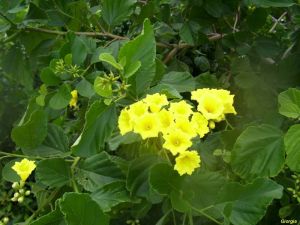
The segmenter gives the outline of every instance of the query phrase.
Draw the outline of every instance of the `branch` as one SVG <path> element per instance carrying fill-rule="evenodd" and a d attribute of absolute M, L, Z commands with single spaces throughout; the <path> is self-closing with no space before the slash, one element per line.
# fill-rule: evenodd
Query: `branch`
<path fill-rule="evenodd" d="M 81 35 L 93 37 L 98 37 L 100 36 L 107 37 L 120 40 L 127 40 L 130 38 L 116 35 L 106 32 L 73 32 L 77 35 Z M 63 31 L 52 30 L 41 28 L 29 27 L 25 27 L 24 30 L 27 31 L 39 32 L 51 34 L 55 35 L 59 35 L 63 36 L 67 34 L 69 32 Z"/>
<path fill-rule="evenodd" d="M 280 21 L 282 19 L 286 16 L 287 12 L 286 10 L 278 19 L 275 19 L 275 23 L 274 24 L 269 31 L 269 33 L 273 33 L 276 27 Z"/>

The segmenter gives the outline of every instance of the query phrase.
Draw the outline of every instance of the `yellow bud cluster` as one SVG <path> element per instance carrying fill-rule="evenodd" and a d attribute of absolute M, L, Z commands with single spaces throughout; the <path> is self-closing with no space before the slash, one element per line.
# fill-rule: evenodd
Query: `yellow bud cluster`
<path fill-rule="evenodd" d="M 229 91 L 213 89 L 199 89 L 192 92 L 192 99 L 198 101 L 198 111 L 194 112 L 191 104 L 184 100 L 176 102 L 169 102 L 166 95 L 157 93 L 152 95 L 148 95 L 143 99 L 123 109 L 119 115 L 118 123 L 121 135 L 124 135 L 129 132 L 134 132 L 141 135 L 142 139 L 153 138 L 158 137 L 160 133 L 164 140 L 163 147 L 172 153 L 176 158 L 176 164 L 174 168 L 180 175 L 187 174 L 191 175 L 194 170 L 200 166 L 200 157 L 197 152 L 188 150 L 192 145 L 192 139 L 198 136 L 201 138 L 215 127 L 215 122 L 219 122 L 225 118 L 225 114 L 230 113 L 236 113 L 233 107 L 233 97 Z"/>

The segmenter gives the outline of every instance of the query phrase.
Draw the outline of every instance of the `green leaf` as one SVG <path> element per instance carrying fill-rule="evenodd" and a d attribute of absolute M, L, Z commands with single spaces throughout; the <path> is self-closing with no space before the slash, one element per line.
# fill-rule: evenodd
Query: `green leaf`
<path fill-rule="evenodd" d="M 166 195 L 170 194 L 174 187 L 178 187 L 179 185 L 182 181 L 182 177 L 179 176 L 178 172 L 175 171 L 170 165 L 165 163 L 160 163 L 162 164 L 157 164 L 151 168 L 150 173 L 149 182 L 151 186 L 151 188 L 158 192 L 159 194 Z"/>
<path fill-rule="evenodd" d="M 73 64 L 82 65 L 85 60 L 87 56 L 88 52 L 87 46 L 86 45 L 82 37 L 76 36 L 72 45 L 71 50 L 72 56 L 72 60 Z"/>
<path fill-rule="evenodd" d="M 40 76 L 42 81 L 48 86 L 54 86 L 59 84 L 61 80 L 57 77 L 50 67 L 45 67 L 47 68 L 44 68 L 41 72 Z"/>
<path fill-rule="evenodd" d="M 75 177 L 78 183 L 83 186 L 84 189 L 92 192 L 98 189 L 107 184 L 117 181 L 124 180 L 125 177 L 121 169 L 115 159 L 111 156 L 105 152 L 101 152 L 101 153 L 90 157 L 84 160 L 80 165 L 76 173 Z"/>
<path fill-rule="evenodd" d="M 233 148 L 232 153 L 231 164 L 234 171 L 236 173 L 245 179 L 252 179 L 256 177 L 273 177 L 277 175 L 283 167 L 285 154 L 284 150 L 283 135 L 282 131 L 275 127 L 268 125 L 261 125 L 259 126 L 251 126 L 246 129 L 238 138 Z"/>
<path fill-rule="evenodd" d="M 14 160 L 13 160 L 5 164 L 4 168 L 2 170 L 2 178 L 7 181 L 12 182 L 18 182 L 20 181 L 20 177 L 19 176 L 12 168 L 12 167 L 15 163 L 16 162 L 21 161 L 17 159 L 16 159 Z"/>
<path fill-rule="evenodd" d="M 109 212 L 114 207 L 122 203 L 126 203 L 131 202 L 131 199 L 128 192 L 124 181 L 115 181 L 117 182 L 110 183 L 102 187 L 95 191 L 91 194 L 91 198 L 96 202 L 97 202 L 104 212 Z"/>
<path fill-rule="evenodd" d="M 205 2 L 205 8 L 208 13 L 212 16 L 217 18 L 222 16 L 224 8 L 227 6 L 222 3 L 222 0 L 210 0 Z"/>
<path fill-rule="evenodd" d="M 85 117 L 86 121 L 84 126 L 83 131 L 77 140 L 72 147 L 74 154 L 79 156 L 86 157 L 96 154 L 103 149 L 105 143 L 111 135 L 116 126 L 117 118 L 116 110 L 116 106 L 113 104 L 109 106 L 105 105 L 103 102 L 97 101 L 92 104 L 90 108 L 86 113 Z"/>
<path fill-rule="evenodd" d="M 41 161 L 37 164 L 36 173 L 36 179 L 40 182 L 52 188 L 53 187 L 61 187 L 69 183 L 71 178 L 70 165 L 69 163 L 60 158 L 53 158 L 51 159 L 46 159 Z"/>
<path fill-rule="evenodd" d="M 149 183 L 148 184 L 149 175 L 151 168 L 156 164 L 163 161 L 162 160 L 162 159 L 155 155 L 144 155 L 141 157 L 137 158 L 131 162 L 128 170 L 127 183 L 127 187 L 131 194 L 132 195 L 134 195 L 151 199 L 151 195 Z"/>
<path fill-rule="evenodd" d="M 35 110 L 30 116 L 26 122 L 19 126 L 13 128 L 11 135 L 12 138 L 15 143 L 19 146 L 23 148 L 31 149 L 36 147 L 38 146 L 43 142 L 47 135 L 47 117 L 46 113 L 42 110 Z"/>
<path fill-rule="evenodd" d="M 126 74 L 131 70 L 130 65 L 139 61 L 142 63 L 139 69 L 134 75 L 129 78 L 129 84 L 131 84 L 130 90 L 132 91 L 134 95 L 142 95 L 149 87 L 155 75 L 156 63 L 155 65 L 156 50 L 156 46 L 153 29 L 151 25 L 149 20 L 145 20 L 143 30 L 141 34 L 133 40 L 125 44 L 120 50 L 118 58 L 120 60 L 125 57 L 126 59 L 126 65 L 124 69 L 124 73 Z"/>
<path fill-rule="evenodd" d="M 64 218 L 64 216 L 61 212 L 58 206 L 55 210 L 45 215 L 40 217 L 36 220 L 30 223 L 29 225 L 54 225 L 52 224 L 59 225 L 66 225 Z"/>
<path fill-rule="evenodd" d="M 112 84 L 104 78 L 99 76 L 95 78 L 94 85 L 94 89 L 97 94 L 103 97 L 107 97 L 108 98 L 112 96 Z"/>
<path fill-rule="evenodd" d="M 253 225 L 257 224 L 260 219 L 265 215 L 267 208 L 271 203 L 274 198 L 280 199 L 282 195 L 283 187 L 270 179 L 260 178 L 251 183 L 243 186 L 238 183 L 229 183 L 225 185 L 223 189 L 219 193 L 221 203 L 227 202 L 223 213 L 230 221 L 234 225 Z"/>
<path fill-rule="evenodd" d="M 136 0 L 121 0 L 123 1 L 115 0 L 103 0 L 102 13 L 103 18 L 106 23 L 111 27 L 117 25 L 121 23 L 130 16 L 133 11 L 132 9 L 134 4 L 136 3 Z"/>
<path fill-rule="evenodd" d="M 70 92 L 71 92 L 70 88 L 67 84 L 63 84 L 59 89 L 57 93 L 53 96 L 52 97 L 49 102 L 50 107 L 54 109 L 59 110 L 64 108 L 67 107 L 72 97 Z"/>
<path fill-rule="evenodd" d="M 166 74 L 165 74 L 159 84 L 162 85 L 167 85 L 177 90 L 179 93 L 184 92 L 189 92 L 195 90 L 195 82 L 193 77 L 190 73 L 186 72 L 170 72 Z"/>
<path fill-rule="evenodd" d="M 121 64 L 117 63 L 114 57 L 109 53 L 102 53 L 101 55 L 100 53 L 99 60 L 107 63 L 108 63 L 112 66 L 121 71 L 123 70 L 123 66 Z"/>
<path fill-rule="evenodd" d="M 279 113 L 287 117 L 291 118 L 295 118 L 295 119 L 300 117 L 300 90 L 299 90 L 295 88 L 289 88 L 289 89 L 279 94 L 278 98 L 279 108 Z"/>
<path fill-rule="evenodd" d="M 35 148 L 30 149 L 24 148 L 23 147 L 22 152 L 26 155 L 32 156 L 51 157 L 57 157 L 61 156 L 66 155 L 67 152 L 69 152 L 69 142 L 68 138 L 61 127 L 58 126 L 53 124 L 49 124 L 48 127 L 48 131 L 47 136 L 43 142 L 42 144 Z"/>
<path fill-rule="evenodd" d="M 141 66 L 141 62 L 139 61 L 135 61 L 137 62 L 132 62 L 127 68 L 125 75 L 126 78 L 128 78 L 132 76 L 138 71 Z"/>
<path fill-rule="evenodd" d="M 300 172 L 300 154 L 299 150 L 300 144 L 300 125 L 298 124 L 291 126 L 286 134 L 285 133 L 284 142 L 285 144 L 287 157 L 286 158 L 286 163 L 292 171 L 299 172 Z"/>
<path fill-rule="evenodd" d="M 45 11 L 40 8 L 35 4 L 31 2 L 30 2 L 28 14 L 27 14 L 24 22 L 31 22 L 33 21 L 43 23 L 43 22 L 46 23 L 48 18 L 46 13 L 45 12 Z"/>
<path fill-rule="evenodd" d="M 95 94 L 95 92 L 91 83 L 84 78 L 77 84 L 76 89 L 80 95 L 85 97 L 90 98 Z"/>
<path fill-rule="evenodd" d="M 91 198 L 88 194 L 78 193 L 66 193 L 63 197 L 59 204 L 62 212 L 65 216 L 65 219 L 68 225 L 109 225 L 109 220 L 107 216 L 103 212 L 97 203 L 91 199 Z"/>
<path fill-rule="evenodd" d="M 295 4 L 293 0 L 279 0 L 281 1 L 275 0 L 245 0 L 246 4 L 251 5 L 255 5 L 257 7 L 262 7 L 266 8 L 271 7 L 289 7 Z"/>

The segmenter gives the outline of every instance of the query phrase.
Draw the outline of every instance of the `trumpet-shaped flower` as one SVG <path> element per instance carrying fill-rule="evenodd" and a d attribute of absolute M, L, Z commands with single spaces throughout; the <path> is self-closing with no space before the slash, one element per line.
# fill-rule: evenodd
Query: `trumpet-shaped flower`
<path fill-rule="evenodd" d="M 186 174 L 191 175 L 196 168 L 200 167 L 200 161 L 201 163 L 200 157 L 196 151 L 183 151 L 185 152 L 181 152 L 177 158 L 175 159 L 176 163 L 174 167 L 175 171 L 176 169 L 180 175 Z"/>
<path fill-rule="evenodd" d="M 152 137 L 157 137 L 160 130 L 160 124 L 156 114 L 150 113 L 148 113 L 139 118 L 135 121 L 134 132 L 139 134 L 143 137 L 141 138 L 144 139 Z"/>
<path fill-rule="evenodd" d="M 198 100 L 198 106 L 197 108 L 200 113 L 208 120 L 212 120 L 220 118 L 223 115 L 224 111 L 224 107 L 223 103 L 221 99 L 217 94 L 213 93 L 206 93 L 206 94 L 201 96 Z"/>
<path fill-rule="evenodd" d="M 77 108 L 78 96 L 78 91 L 77 90 L 73 90 L 71 93 L 72 98 L 71 99 L 69 102 L 69 106 L 72 107 Z"/>
<path fill-rule="evenodd" d="M 206 134 L 209 132 L 208 124 L 209 124 L 206 118 L 201 114 L 197 112 L 195 114 L 194 112 L 191 120 L 191 124 L 192 123 L 195 130 L 201 138 Z"/>
<path fill-rule="evenodd" d="M 164 135 L 165 142 L 163 145 L 163 147 L 167 149 L 174 155 L 175 155 L 184 151 L 188 149 L 192 144 L 189 135 L 186 134 L 179 130 L 174 129 L 170 131 L 170 133 Z"/>
<path fill-rule="evenodd" d="M 35 161 L 31 161 L 25 158 L 19 162 L 15 162 L 15 163 L 12 167 L 12 168 L 20 177 L 22 181 L 26 181 L 26 180 L 32 172 L 36 167 Z"/>
<path fill-rule="evenodd" d="M 219 89 L 221 90 L 216 90 L 217 93 L 222 100 L 224 107 L 224 114 L 233 113 L 233 114 L 237 114 L 233 106 L 234 99 L 234 95 L 230 95 L 230 92 L 227 90 Z"/>
<path fill-rule="evenodd" d="M 143 99 L 143 102 L 147 104 L 149 107 L 151 112 L 159 112 L 162 106 L 168 105 L 169 103 L 167 99 L 167 95 L 157 93 L 152 95 L 147 95 L 146 98 Z"/>
<path fill-rule="evenodd" d="M 132 123 L 130 115 L 127 109 L 123 109 L 120 114 L 119 118 L 118 119 L 118 126 L 120 130 L 121 135 L 123 135 L 133 130 L 133 123 Z"/>
<path fill-rule="evenodd" d="M 160 128 L 162 133 L 167 133 L 174 123 L 174 119 L 173 114 L 165 109 L 163 109 L 159 112 L 158 113 L 159 120 L 160 122 L 160 127 L 162 128 Z"/>
<path fill-rule="evenodd" d="M 177 118 L 181 117 L 188 118 L 192 113 L 192 106 L 187 103 L 187 102 L 183 100 L 178 102 L 172 103 L 170 104 L 169 111 L 173 113 L 174 117 Z"/>
<path fill-rule="evenodd" d="M 197 134 L 197 133 L 193 126 L 192 122 L 189 121 L 189 119 L 182 117 L 178 117 L 180 118 L 177 118 L 175 123 L 174 126 L 176 128 L 180 130 L 184 133 L 188 135 L 191 138 L 195 137 Z"/>
<path fill-rule="evenodd" d="M 128 112 L 132 118 L 133 119 L 135 119 L 142 116 L 148 112 L 148 105 L 141 101 L 139 101 L 133 104 L 129 107 Z"/>

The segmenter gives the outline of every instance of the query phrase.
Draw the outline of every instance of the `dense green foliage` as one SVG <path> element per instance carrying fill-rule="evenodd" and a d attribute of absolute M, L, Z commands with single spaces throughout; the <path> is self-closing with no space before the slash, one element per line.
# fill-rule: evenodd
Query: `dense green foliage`
<path fill-rule="evenodd" d="M 0 224 L 39 225 L 53 224 L 66 225 L 118 225 L 122 224 L 141 225 L 215 224 L 234 225 L 279 224 L 281 219 L 300 221 L 300 153 L 300 127 L 298 123 L 300 116 L 300 62 L 300 4 L 295 0 L 77 0 L 0 0 L 0 166 L 1 174 L 0 193 Z M 143 140 L 132 132 L 121 137 L 118 127 L 118 116 L 123 108 L 139 100 L 148 94 L 163 93 L 170 99 L 190 99 L 190 92 L 199 88 L 220 88 L 230 90 L 235 96 L 236 116 L 229 116 L 204 138 L 195 140 L 192 147 L 201 155 L 201 167 L 191 175 L 180 176 L 172 167 L 167 156 L 158 154 L 158 143 Z M 11 188 L 12 182 L 19 182 L 19 177 L 11 168 L 21 157 L 36 161 L 37 166 L 23 188 L 33 193 L 27 196 L 19 188 Z M 21 201 L 10 201 L 18 190 L 25 198 Z M 78 97 L 74 97 L 73 89 L 78 91 Z"/>

